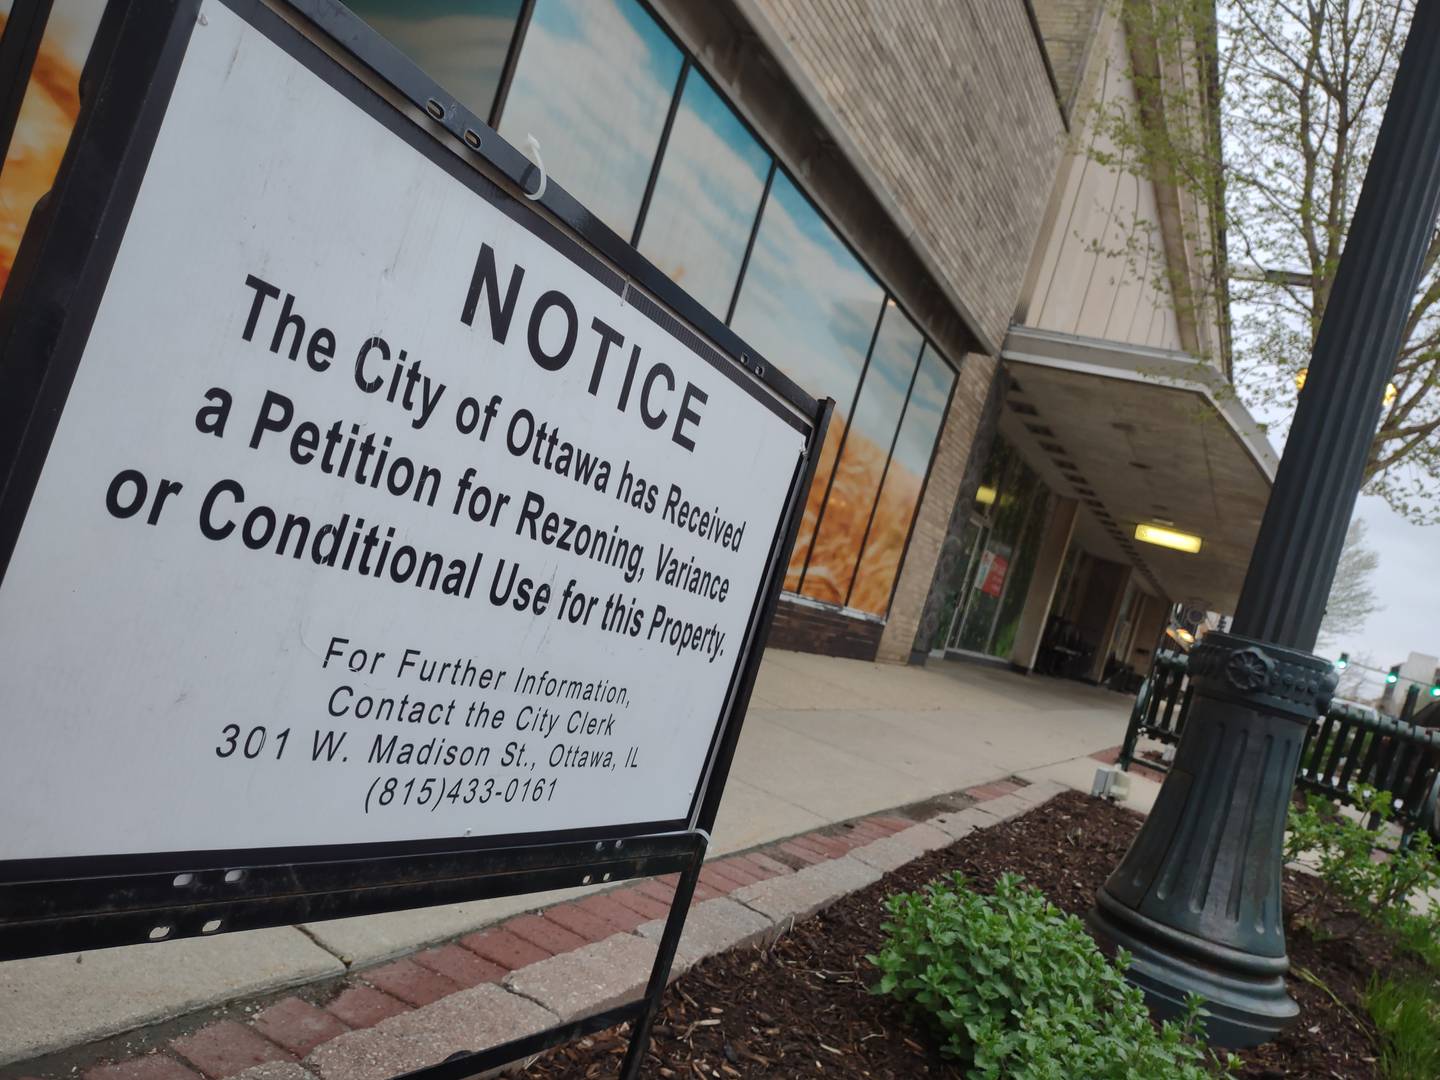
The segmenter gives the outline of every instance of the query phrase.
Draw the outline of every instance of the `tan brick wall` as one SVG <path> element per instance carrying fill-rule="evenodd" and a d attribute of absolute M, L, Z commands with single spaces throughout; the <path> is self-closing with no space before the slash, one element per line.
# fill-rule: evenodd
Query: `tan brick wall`
<path fill-rule="evenodd" d="M 928 263 L 935 268 L 948 296 L 993 344 L 999 345 L 1011 320 L 1062 149 L 1063 123 L 1023 0 L 733 0 L 821 113 L 837 143 L 886 198 Z"/>
<path fill-rule="evenodd" d="M 984 409 L 986 398 L 998 364 L 993 357 L 973 354 L 964 358 L 933 466 L 917 518 L 877 657 L 880 661 L 908 662 L 950 519 Z"/>

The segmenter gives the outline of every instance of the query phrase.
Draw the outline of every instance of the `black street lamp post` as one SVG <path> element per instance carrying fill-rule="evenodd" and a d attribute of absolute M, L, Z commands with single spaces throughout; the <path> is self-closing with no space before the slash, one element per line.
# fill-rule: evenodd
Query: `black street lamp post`
<path fill-rule="evenodd" d="M 1099 935 L 1134 954 L 1130 976 L 1161 1016 L 1178 1013 L 1191 992 L 1207 999 L 1209 1041 L 1229 1048 L 1255 1045 L 1273 1039 L 1299 1012 L 1283 985 L 1287 961 L 1281 911 L 1282 839 L 1305 730 L 1328 706 L 1337 678 L 1330 662 L 1311 655 L 1408 315 L 1440 207 L 1440 7 L 1440 0 L 1419 0 L 1310 363 L 1308 374 L 1229 633 L 1211 632 L 1191 653 L 1189 671 L 1195 694 L 1174 762 L 1152 812 L 1128 853 L 1099 892 L 1090 922 Z"/>

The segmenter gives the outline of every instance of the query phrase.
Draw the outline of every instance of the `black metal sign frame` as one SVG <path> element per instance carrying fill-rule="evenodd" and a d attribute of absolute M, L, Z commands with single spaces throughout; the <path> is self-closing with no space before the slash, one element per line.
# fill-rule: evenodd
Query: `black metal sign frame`
<path fill-rule="evenodd" d="M 504 191 L 490 175 L 532 191 L 540 178 L 535 166 L 336 0 L 212 0 L 222 3 L 412 148 L 617 293 L 806 437 L 752 606 L 745 635 L 686 820 L 464 839 L 275 849 L 174 852 L 0 862 L 0 960 L 285 925 L 680 872 L 680 880 L 644 999 L 480 1054 L 462 1055 L 409 1076 L 463 1078 L 623 1021 L 636 1024 L 622 1076 L 637 1075 L 719 806 L 833 403 L 806 394 L 551 180 L 540 204 L 564 229 Z M 33 215 L 0 305 L 0 571 L 2 581 L 105 289 L 201 6 L 201 0 L 112 0 L 105 12 L 81 80 L 81 111 L 54 186 Z M 0 52 L 30 58 L 5 77 L 25 84 L 48 3 L 17 0 Z M 392 100 L 399 96 L 429 119 L 409 115 Z M 23 51 L 9 37 L 20 26 L 28 33 Z M 354 72 L 331 52 L 353 59 Z"/>

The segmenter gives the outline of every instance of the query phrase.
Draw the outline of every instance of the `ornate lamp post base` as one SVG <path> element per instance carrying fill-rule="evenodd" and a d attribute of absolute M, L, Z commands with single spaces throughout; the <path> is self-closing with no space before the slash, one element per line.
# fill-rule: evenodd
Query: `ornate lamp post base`
<path fill-rule="evenodd" d="M 1101 889 L 1089 920 L 1096 934 L 1135 955 L 1130 975 L 1161 1016 L 1181 1012 L 1188 993 L 1206 998 L 1208 1040 L 1216 1045 L 1241 1048 L 1272 1040 L 1299 1012 L 1285 990 L 1286 957 L 1281 908 L 1282 845 L 1289 800 L 1307 727 L 1328 707 L 1337 679 L 1329 662 L 1309 654 L 1214 631 L 1191 653 L 1189 671 L 1195 694 L 1174 763 L 1150 816 L 1125 858 Z"/>
<path fill-rule="evenodd" d="M 1267 1043 L 1281 1034 L 1298 1015 L 1298 1006 L 1285 989 L 1284 975 L 1289 965 L 1285 958 L 1260 957 L 1216 945 L 1146 917 L 1117 902 L 1102 889 L 1089 919 L 1092 931 L 1134 955 L 1127 979 L 1143 990 L 1152 1013 L 1160 1019 L 1179 1017 L 1185 1010 L 1185 997 L 1192 992 L 1205 998 L 1205 1039 L 1214 1046 L 1241 1049 Z M 1158 950 L 1152 942 L 1166 942 L 1167 951 Z"/>

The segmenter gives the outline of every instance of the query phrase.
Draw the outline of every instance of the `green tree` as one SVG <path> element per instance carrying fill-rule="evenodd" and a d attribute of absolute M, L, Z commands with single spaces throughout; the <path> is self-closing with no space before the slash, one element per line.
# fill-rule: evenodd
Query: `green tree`
<path fill-rule="evenodd" d="M 1192 305 L 1214 302 L 1233 311 L 1234 376 L 1240 393 L 1252 407 L 1287 426 L 1327 303 L 1414 6 L 1413 0 L 1120 0 L 1139 108 L 1097 107 L 1090 130 L 1107 134 L 1104 162 L 1189 192 L 1215 227 L 1190 229 L 1185 241 L 1219 267 L 1214 297 L 1189 296 Z M 1379 427 L 1365 465 L 1367 488 L 1413 522 L 1440 523 L 1440 236 L 1437 231 L 1426 257 Z"/>

